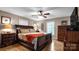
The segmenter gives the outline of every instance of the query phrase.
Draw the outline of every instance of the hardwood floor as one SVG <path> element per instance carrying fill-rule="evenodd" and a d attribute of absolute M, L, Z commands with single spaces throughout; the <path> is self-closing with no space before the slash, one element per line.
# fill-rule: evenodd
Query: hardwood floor
<path fill-rule="evenodd" d="M 29 49 L 24 47 L 19 44 L 15 44 L 4 48 L 0 48 L 0 51 L 32 51 L 30 50 Z M 54 40 L 53 42 L 47 45 L 42 51 L 54 51 Z"/>

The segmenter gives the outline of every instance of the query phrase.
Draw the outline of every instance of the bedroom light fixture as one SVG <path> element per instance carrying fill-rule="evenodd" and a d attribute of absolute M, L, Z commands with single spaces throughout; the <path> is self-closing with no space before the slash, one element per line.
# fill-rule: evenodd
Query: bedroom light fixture
<path fill-rule="evenodd" d="M 33 15 L 37 15 L 41 13 L 33 12 L 32 12 L 29 14 Z"/>
<path fill-rule="evenodd" d="M 38 16 L 38 19 L 44 19 L 44 17 L 40 16 Z"/>

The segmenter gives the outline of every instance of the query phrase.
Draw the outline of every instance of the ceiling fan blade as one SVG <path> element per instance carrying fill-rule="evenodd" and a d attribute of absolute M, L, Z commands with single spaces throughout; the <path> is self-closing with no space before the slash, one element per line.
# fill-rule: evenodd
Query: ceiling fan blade
<path fill-rule="evenodd" d="M 43 15 L 44 18 L 47 18 L 47 16 Z"/>
<path fill-rule="evenodd" d="M 43 15 L 50 15 L 50 13 L 46 13 Z"/>

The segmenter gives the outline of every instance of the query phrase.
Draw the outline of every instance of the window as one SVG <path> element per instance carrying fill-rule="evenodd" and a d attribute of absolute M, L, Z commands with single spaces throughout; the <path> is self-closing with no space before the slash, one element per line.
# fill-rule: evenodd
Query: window
<path fill-rule="evenodd" d="M 52 33 L 53 36 L 54 34 L 54 27 L 55 29 L 54 25 L 55 27 L 55 22 L 48 22 L 47 25 L 47 33 Z"/>
<path fill-rule="evenodd" d="M 19 21 L 19 25 L 28 25 L 28 20 L 24 19 L 20 19 Z"/>

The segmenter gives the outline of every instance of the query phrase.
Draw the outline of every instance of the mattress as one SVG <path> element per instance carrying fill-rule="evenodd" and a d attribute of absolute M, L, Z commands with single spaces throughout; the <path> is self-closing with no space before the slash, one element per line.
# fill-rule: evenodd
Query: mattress
<path fill-rule="evenodd" d="M 43 36 L 45 34 L 41 32 L 35 32 L 33 33 L 19 33 L 18 35 L 19 39 L 23 39 L 21 40 L 32 42 L 34 38 L 36 38 L 40 36 Z"/>
<path fill-rule="evenodd" d="M 34 49 L 38 48 L 37 47 L 37 38 L 46 34 L 39 32 L 35 32 L 33 33 L 19 33 L 18 35 L 19 39 L 29 42 L 33 44 L 34 44 Z"/>

